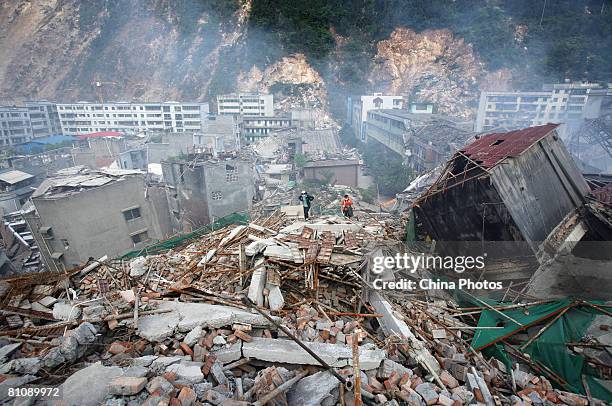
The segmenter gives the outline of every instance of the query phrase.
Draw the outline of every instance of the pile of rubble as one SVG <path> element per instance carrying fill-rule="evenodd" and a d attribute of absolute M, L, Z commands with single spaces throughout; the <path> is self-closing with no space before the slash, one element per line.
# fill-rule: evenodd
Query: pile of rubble
<path fill-rule="evenodd" d="M 105 257 L 61 274 L 49 273 L 1 280 L 0 395 L 6 396 L 6 388 L 30 384 L 61 385 L 63 398 L 56 402 L 67 405 L 245 405 L 249 404 L 322 405 L 398 404 L 421 405 L 502 404 L 522 405 L 551 404 L 588 405 L 587 397 L 554 389 L 546 378 L 529 372 L 524 363 L 512 370 L 472 349 L 466 340 L 474 329 L 451 302 L 422 300 L 408 296 L 388 298 L 369 284 L 367 275 L 373 251 L 401 249 L 394 220 L 371 219 L 361 222 L 327 216 L 305 222 L 289 220 L 277 213 L 245 224 L 228 226 L 160 254 L 110 260 Z"/>

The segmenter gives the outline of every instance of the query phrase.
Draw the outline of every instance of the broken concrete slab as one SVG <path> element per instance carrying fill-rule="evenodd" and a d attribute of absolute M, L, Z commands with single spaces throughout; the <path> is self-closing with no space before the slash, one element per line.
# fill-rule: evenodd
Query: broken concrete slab
<path fill-rule="evenodd" d="M 144 257 L 138 257 L 136 258 L 130 262 L 130 276 L 133 277 L 139 277 L 143 275 L 147 272 L 147 268 L 145 264 L 146 262 L 146 258 Z"/>
<path fill-rule="evenodd" d="M 150 371 L 156 372 L 165 371 L 168 366 L 178 363 L 187 359 L 182 356 L 178 356 L 166 357 L 160 356 L 155 359 L 150 365 Z"/>
<path fill-rule="evenodd" d="M 379 319 L 384 332 L 388 336 L 396 335 L 404 339 L 408 340 L 410 344 L 408 352 L 419 362 L 425 365 L 428 370 L 430 369 L 437 374 L 441 369 L 439 364 L 435 357 L 428 351 L 423 342 L 417 339 L 408 326 L 404 321 L 397 317 L 390 303 L 376 290 L 371 290 L 369 294 L 369 300 L 377 312 L 383 315 L 382 319 Z"/>
<path fill-rule="evenodd" d="M 109 383 L 122 374 L 121 368 L 115 366 L 111 367 L 106 367 L 98 362 L 76 372 L 67 379 L 61 386 L 63 393 L 62 405 L 71 406 L 96 406 L 103 402 L 106 397 L 109 393 Z"/>
<path fill-rule="evenodd" d="M 148 356 L 144 356 L 132 359 L 131 365 L 133 366 L 137 366 L 148 367 L 159 357 L 155 355 L 146 355 Z"/>
<path fill-rule="evenodd" d="M 6 362 L 11 355 L 23 344 L 21 343 L 14 343 L 12 344 L 8 344 L 1 347 L 0 348 L 0 364 Z"/>
<path fill-rule="evenodd" d="M 188 303 L 169 301 L 149 301 L 160 309 L 168 309 L 172 312 L 144 316 L 139 319 L 138 328 L 138 335 L 150 341 L 160 342 L 177 332 L 188 332 L 199 326 L 207 328 L 218 328 L 236 323 L 242 323 L 260 327 L 270 327 L 271 323 L 261 315 L 229 306 L 213 305 L 198 303 Z"/>
<path fill-rule="evenodd" d="M 187 361 L 180 361 L 182 362 L 170 365 L 166 368 L 166 372 L 171 372 L 175 373 L 178 379 L 185 380 L 193 384 L 201 382 L 204 380 L 204 376 L 201 370 L 203 363 L 201 362 Z"/>
<path fill-rule="evenodd" d="M 264 305 L 264 300 L 263 291 L 265 287 L 267 274 L 264 264 L 263 265 L 264 259 L 259 259 L 254 266 L 254 270 L 251 277 L 251 281 L 249 286 L 249 290 L 247 295 L 250 300 L 255 303 L 260 307 Z"/>
<path fill-rule="evenodd" d="M 123 375 L 129 377 L 146 377 L 148 373 L 148 368 L 141 366 L 134 366 L 134 365 L 129 367 L 125 370 Z"/>
<path fill-rule="evenodd" d="M 202 335 L 202 328 L 201 326 L 197 326 L 187 334 L 183 340 L 183 342 L 189 346 L 190 347 L 194 346 Z"/>
<path fill-rule="evenodd" d="M 238 360 L 242 357 L 242 342 L 237 342 L 231 345 L 223 347 L 217 350 L 211 352 L 211 354 L 215 356 L 218 361 L 225 364 Z"/>
<path fill-rule="evenodd" d="M 294 342 L 290 340 L 262 338 L 254 337 L 250 343 L 244 342 L 242 348 L 243 356 L 264 361 L 306 365 L 320 365 L 317 361 Z M 304 344 L 330 365 L 339 368 L 352 365 L 352 349 L 346 345 L 311 342 L 304 342 Z M 385 352 L 376 348 L 375 346 L 364 345 L 360 347 L 360 368 L 363 370 L 378 368 L 381 362 L 385 357 Z"/>
<path fill-rule="evenodd" d="M 78 307 L 74 307 L 71 304 L 63 302 L 58 302 L 54 304 L 53 311 L 53 316 L 55 319 L 68 321 L 69 320 L 76 320 L 80 317 L 81 313 L 81 309 Z"/>
<path fill-rule="evenodd" d="M 0 366 L 0 374 L 5 374 L 14 373 L 24 375 L 36 375 L 43 365 L 41 359 L 37 357 L 32 357 L 28 358 L 20 358 L 14 359 Z"/>
<path fill-rule="evenodd" d="M 287 393 L 288 404 L 292 405 L 311 406 L 317 406 L 323 404 L 324 401 L 335 405 L 338 400 L 334 394 L 334 389 L 338 388 L 339 382 L 329 371 L 322 371 L 303 378 L 294 385 Z"/>
<path fill-rule="evenodd" d="M 270 310 L 276 311 L 281 310 L 284 306 L 285 301 L 283 295 L 279 286 L 270 284 L 267 284 L 266 287 L 269 291 L 268 298 L 268 302 Z"/>
<path fill-rule="evenodd" d="M 109 383 L 109 393 L 113 395 L 118 395 L 127 396 L 134 395 L 140 392 L 144 388 L 148 381 L 147 378 L 141 377 L 137 377 L 121 376 L 116 378 Z"/>
<path fill-rule="evenodd" d="M 70 336 L 74 337 L 77 341 L 79 345 L 83 345 L 90 344 L 96 341 L 97 330 L 94 325 L 88 322 L 84 322 L 74 329 L 66 332 L 66 336 Z"/>

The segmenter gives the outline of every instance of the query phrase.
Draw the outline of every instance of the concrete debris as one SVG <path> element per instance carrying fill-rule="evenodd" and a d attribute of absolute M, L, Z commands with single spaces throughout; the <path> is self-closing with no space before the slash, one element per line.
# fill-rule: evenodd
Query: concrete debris
<path fill-rule="evenodd" d="M 66 405 L 75 406 L 79 405 L 86 406 L 96 406 L 103 402 L 106 397 L 110 394 L 110 383 L 122 374 L 121 368 L 115 366 L 107 367 L 98 362 L 76 372 L 66 379 L 66 381 L 61 385 L 63 394 L 62 403 Z"/>
<path fill-rule="evenodd" d="M 332 393 L 334 389 L 338 388 L 339 382 L 333 375 L 326 371 L 321 371 L 300 380 L 287 394 L 287 399 L 290 405 L 316 406 L 324 403 L 329 404 L 336 404 L 338 398 Z"/>
<path fill-rule="evenodd" d="M 252 342 L 243 344 L 242 352 L 245 357 L 257 359 L 270 362 L 278 362 L 287 364 L 310 365 L 320 365 L 314 358 L 304 351 L 293 341 L 262 338 L 254 338 Z M 341 368 L 352 364 L 352 350 L 347 346 L 336 344 L 328 344 L 313 342 L 305 344 L 327 363 L 334 367 Z M 372 347 L 362 346 L 360 349 L 360 367 L 365 370 L 378 368 L 378 367 L 385 356 L 384 351 Z"/>
<path fill-rule="evenodd" d="M 80 268 L 46 276 L 43 286 L 34 276 L 5 281 L 1 291 L 3 324 L 0 340 L 0 394 L 8 383 L 24 384 L 36 380 L 37 384 L 62 385 L 65 405 L 235 405 L 258 404 L 316 405 L 355 404 L 353 344 L 357 350 L 362 396 L 368 404 L 425 406 L 564 404 L 587 406 L 589 397 L 552 388 L 553 378 L 524 359 L 512 359 L 521 365 L 507 373 L 504 365 L 486 358 L 469 346 L 481 307 L 468 312 L 469 317 L 451 300 L 416 299 L 408 295 L 387 295 L 372 288 L 370 268 L 373 256 L 406 249 L 400 239 L 404 234 L 393 219 L 371 215 L 349 220 L 333 216 L 321 216 L 309 221 L 293 220 L 277 211 L 240 226 L 228 225 L 172 248 L 131 259 L 100 260 L 83 274 Z M 245 296 L 275 323 L 245 304 Z M 397 270 L 390 268 L 383 275 L 391 282 Z M 313 350 L 323 364 L 302 348 Z"/>

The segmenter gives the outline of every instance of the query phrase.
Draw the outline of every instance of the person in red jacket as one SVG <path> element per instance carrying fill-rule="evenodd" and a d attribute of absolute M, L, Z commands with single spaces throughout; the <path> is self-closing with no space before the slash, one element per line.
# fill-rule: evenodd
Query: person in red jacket
<path fill-rule="evenodd" d="M 353 202 L 347 193 L 346 195 L 345 193 L 344 197 L 341 202 L 341 210 L 344 216 L 350 219 L 353 215 Z"/>

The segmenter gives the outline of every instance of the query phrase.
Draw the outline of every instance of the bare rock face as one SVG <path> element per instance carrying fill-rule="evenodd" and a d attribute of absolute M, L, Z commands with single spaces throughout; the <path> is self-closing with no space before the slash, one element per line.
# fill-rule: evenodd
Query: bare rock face
<path fill-rule="evenodd" d="M 329 104 L 326 84 L 321 76 L 308 62 L 304 54 L 292 54 L 266 67 L 263 72 L 254 65 L 248 72 L 242 72 L 238 78 L 237 87 L 238 91 L 249 91 L 267 93 L 273 93 L 275 97 L 275 108 L 287 112 L 294 108 L 313 108 L 315 112 L 315 121 L 321 125 L 329 125 L 332 121 L 328 111 Z"/>
<path fill-rule="evenodd" d="M 204 7 L 186 10 L 175 7 L 164 0 L 128 0 L 120 2 L 83 2 L 76 0 L 7 0 L 0 4 L 0 97 L 3 103 L 17 102 L 26 99 L 101 100 L 202 100 L 207 98 L 212 79 L 220 68 L 221 50 L 232 46 L 244 32 L 244 20 L 248 15 L 248 8 L 244 6 L 229 11 L 222 17 L 214 16 Z"/>
<path fill-rule="evenodd" d="M 449 30 L 429 30 L 419 33 L 406 28 L 396 28 L 388 39 L 378 43 L 374 64 L 369 80 L 374 89 L 392 94 L 410 94 L 421 100 L 436 103 L 440 113 L 467 118 L 473 114 L 473 107 L 469 105 L 478 99 L 478 83 L 485 73 L 484 67 L 470 45 L 465 43 L 462 38 L 456 38 Z"/>

